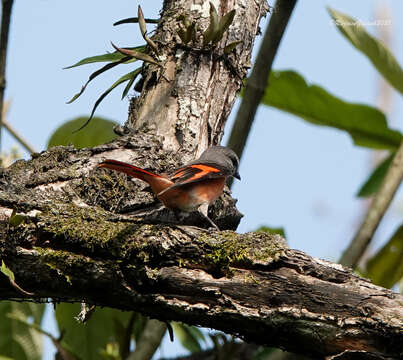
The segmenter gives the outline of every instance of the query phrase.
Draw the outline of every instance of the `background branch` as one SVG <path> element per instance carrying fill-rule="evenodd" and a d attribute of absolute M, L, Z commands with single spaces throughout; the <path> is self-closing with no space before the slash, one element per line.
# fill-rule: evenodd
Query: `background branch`
<path fill-rule="evenodd" d="M 9 124 L 7 120 L 3 116 L 3 125 L 6 130 L 31 154 L 37 152 L 34 147 L 30 144 L 29 144 L 27 140 L 22 137 L 23 136 L 19 134 L 17 130 L 13 128 L 11 124 Z M 7 106 L 7 103 L 4 104 Z"/>
<path fill-rule="evenodd" d="M 2 15 L 1 22 L 0 45 L 0 150 L 1 148 L 1 133 L 3 122 L 3 110 L 4 96 L 6 84 L 6 60 L 8 41 L 10 23 L 13 3 L 13 0 L 2 0 Z"/>
<path fill-rule="evenodd" d="M 234 150 L 238 155 L 241 158 L 255 115 L 257 109 L 264 94 L 267 84 L 269 74 L 280 43 L 297 0 L 277 0 L 275 5 L 254 65 L 251 74 L 246 83 L 242 99 L 230 136 L 227 146 Z M 233 179 L 229 179 L 231 184 Z"/>
<path fill-rule="evenodd" d="M 344 252 L 340 260 L 341 264 L 354 268 L 356 267 L 360 259 L 364 253 L 376 230 L 379 224 L 390 204 L 403 178 L 403 141 L 395 155 L 379 190 L 376 194 L 361 225 L 349 246 Z"/>
<path fill-rule="evenodd" d="M 134 351 L 128 356 L 126 360 L 150 360 L 153 356 L 155 352 L 161 344 L 163 338 L 167 329 L 166 324 L 157 320 L 151 319 L 147 321 L 147 323 L 138 342 L 136 343 L 136 347 Z"/>

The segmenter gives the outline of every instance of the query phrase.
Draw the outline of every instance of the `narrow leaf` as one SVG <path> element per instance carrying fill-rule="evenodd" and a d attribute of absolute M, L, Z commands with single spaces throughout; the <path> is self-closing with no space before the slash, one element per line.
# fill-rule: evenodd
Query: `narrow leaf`
<path fill-rule="evenodd" d="M 379 164 L 367 180 L 362 186 L 357 195 L 357 197 L 367 197 L 375 194 L 378 190 L 382 182 L 391 163 L 395 154 L 394 153 L 390 155 Z"/>
<path fill-rule="evenodd" d="M 138 17 L 133 17 L 129 18 L 126 18 L 118 21 L 113 24 L 115 26 L 123 24 L 132 23 L 137 23 L 139 22 Z M 159 19 L 156 19 L 146 18 L 144 19 L 146 23 L 157 24 L 159 23 Z"/>
<path fill-rule="evenodd" d="M 13 209 L 12 213 L 8 221 L 9 226 L 13 227 L 17 227 L 21 224 L 26 220 L 26 216 L 21 215 L 17 214 L 16 209 Z"/>
<path fill-rule="evenodd" d="M 187 28 L 191 25 L 191 23 L 189 19 L 188 16 L 184 15 L 186 14 L 181 14 L 179 17 L 179 18 L 182 22 L 186 29 Z"/>
<path fill-rule="evenodd" d="M 101 358 L 100 353 L 110 342 L 117 342 L 116 334 L 113 330 L 117 318 L 125 328 L 130 318 L 130 313 L 108 308 L 97 309 L 89 321 L 84 325 L 77 322 L 74 318 L 80 310 L 79 304 L 74 304 L 62 303 L 57 305 L 56 310 L 56 319 L 59 331 L 64 333 L 63 342 L 73 354 L 79 354 L 81 359 L 90 360 L 98 360 Z"/>
<path fill-rule="evenodd" d="M 349 103 L 338 98 L 332 95 L 318 85 L 308 85 L 303 77 L 294 71 L 274 71 L 270 73 L 269 84 L 262 99 L 262 103 L 293 114 L 313 124 L 333 127 L 348 132 L 356 145 L 379 149 L 396 150 L 402 139 L 402 133 L 388 128 L 386 118 L 384 114 L 376 108 L 360 104 Z"/>
<path fill-rule="evenodd" d="M 119 346 L 119 352 L 121 359 L 126 359 L 130 353 L 130 344 L 131 346 L 133 327 L 137 316 L 134 311 L 130 316 L 129 320 L 126 327 L 118 318 L 114 319 L 115 325 L 115 336 L 118 340 Z"/>
<path fill-rule="evenodd" d="M 60 360 L 78 360 L 79 358 L 70 353 L 66 346 L 52 335 L 52 334 L 42 329 L 38 324 L 29 322 L 22 314 L 17 312 L 7 314 L 7 318 L 14 320 L 37 332 L 46 336 L 50 339 L 58 351 Z M 1 360 L 1 356 L 0 359 Z"/>
<path fill-rule="evenodd" d="M 145 35 L 147 30 L 146 29 L 146 23 L 145 21 L 143 12 L 140 5 L 138 5 L 138 21 L 141 33 L 144 38 Z"/>
<path fill-rule="evenodd" d="M 42 357 L 42 337 L 39 333 L 15 320 L 8 317 L 10 313 L 33 323 L 39 325 L 42 319 L 45 307 L 44 304 L 20 303 L 9 301 L 0 301 L 0 354 L 10 357 L 15 360 L 21 359 L 40 360 Z"/>
<path fill-rule="evenodd" d="M 194 327 L 189 326 L 181 323 L 173 322 L 172 325 L 176 335 L 180 341 L 183 347 L 192 352 L 196 352 L 202 349 L 200 342 L 204 341 L 204 337 L 200 330 Z"/>
<path fill-rule="evenodd" d="M 382 41 L 378 40 L 369 34 L 361 24 L 355 19 L 347 15 L 330 8 L 328 8 L 328 11 L 332 17 L 338 29 L 345 38 L 349 40 L 352 45 L 366 56 L 389 83 L 403 95 L 403 70 L 393 55 L 385 46 Z M 352 23 L 355 26 L 351 26 Z"/>
<path fill-rule="evenodd" d="M 260 347 L 253 355 L 252 359 L 250 360 L 265 360 L 270 358 L 275 350 L 274 348 L 262 347 Z"/>
<path fill-rule="evenodd" d="M 115 45 L 112 43 L 111 43 L 114 48 L 121 53 L 143 61 L 157 65 L 161 65 L 159 63 L 155 61 L 152 57 L 146 54 L 138 52 L 137 51 L 124 48 L 120 48 Z"/>
<path fill-rule="evenodd" d="M 190 24 L 186 31 L 185 42 L 183 43 L 187 44 L 192 40 L 194 36 L 196 23 L 195 24 L 194 22 Z"/>
<path fill-rule="evenodd" d="M 186 38 L 186 30 L 185 30 L 182 28 L 180 28 L 177 32 L 183 44 L 184 42 L 185 44 Z"/>
<path fill-rule="evenodd" d="M 2 259 L 2 262 L 0 270 L 3 274 L 7 276 L 11 281 L 15 281 L 15 276 L 11 269 L 9 269 L 6 265 Z"/>
<path fill-rule="evenodd" d="M 366 276 L 370 278 L 375 284 L 388 288 L 393 287 L 399 280 L 403 278 L 403 226 L 400 226 L 399 228 L 385 246 L 372 258 L 367 262 L 367 272 Z"/>
<path fill-rule="evenodd" d="M 229 27 L 233 21 L 235 14 L 235 10 L 232 10 L 229 12 L 221 18 L 218 25 L 218 29 L 217 33 L 213 39 L 213 41 L 212 39 L 213 44 L 217 43 L 222 39 L 223 35 L 225 32 Z"/>
<path fill-rule="evenodd" d="M 224 49 L 224 54 L 228 54 L 229 53 L 234 49 L 235 49 L 235 47 L 243 42 L 242 40 L 237 40 L 239 41 L 235 41 L 227 45 L 226 46 Z"/>
<path fill-rule="evenodd" d="M 86 126 L 87 126 L 93 117 L 96 110 L 99 105 L 108 94 L 119 85 L 125 82 L 130 80 L 132 77 L 136 76 L 141 73 L 141 68 L 139 68 L 129 73 L 125 75 L 124 75 L 120 78 L 97 99 L 95 103 L 89 118 L 87 120 L 81 127 L 73 132 L 74 133 L 75 133 L 81 130 Z"/>
<path fill-rule="evenodd" d="M 88 84 L 95 78 L 106 71 L 118 65 L 130 60 L 132 58 L 129 56 L 127 56 L 115 62 L 107 64 L 101 68 L 90 75 L 88 81 L 82 86 L 81 90 L 70 99 L 67 103 L 68 104 L 69 104 L 75 101 L 85 90 Z"/>
<path fill-rule="evenodd" d="M 197 39 L 198 25 L 197 23 L 194 23 L 194 27 L 192 29 L 192 33 L 191 38 L 194 43 L 196 43 Z"/>
<path fill-rule="evenodd" d="M 100 55 L 85 58 L 74 64 L 70 66 L 64 68 L 64 69 L 68 69 L 83 65 L 88 64 L 99 62 L 114 62 L 119 60 L 126 56 L 116 51 L 112 53 L 108 53 Z M 140 46 L 131 48 L 130 49 L 140 52 L 144 52 L 145 50 L 145 45 Z"/>
<path fill-rule="evenodd" d="M 158 50 L 158 49 L 156 44 L 147 36 L 147 33 L 146 24 L 143 12 L 140 5 L 138 7 L 138 20 L 140 29 L 142 36 L 147 43 L 153 50 L 156 54 Z"/>
<path fill-rule="evenodd" d="M 136 75 L 131 78 L 128 82 L 122 93 L 122 97 L 121 98 L 122 100 L 127 96 L 128 92 L 132 86 L 135 80 L 138 75 L 137 73 Z"/>
<path fill-rule="evenodd" d="M 203 34 L 203 46 L 207 45 L 213 38 L 218 31 L 219 21 L 219 19 L 217 11 L 213 3 L 210 2 L 210 23 L 207 29 L 206 30 Z"/>
<path fill-rule="evenodd" d="M 139 313 L 136 313 L 134 321 L 133 332 L 133 336 L 136 343 L 140 340 L 141 336 L 142 335 L 148 320 L 147 318 Z"/>

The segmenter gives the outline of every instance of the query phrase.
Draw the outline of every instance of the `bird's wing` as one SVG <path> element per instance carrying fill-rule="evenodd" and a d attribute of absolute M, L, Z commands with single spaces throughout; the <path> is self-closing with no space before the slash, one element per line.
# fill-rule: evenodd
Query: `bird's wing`
<path fill-rule="evenodd" d="M 228 176 L 228 174 L 224 172 L 218 167 L 212 164 L 197 164 L 193 164 L 187 165 L 176 170 L 176 171 L 168 178 L 175 183 L 169 187 L 158 194 L 159 196 L 169 190 L 192 183 L 202 181 L 202 180 L 219 178 L 224 176 Z"/>

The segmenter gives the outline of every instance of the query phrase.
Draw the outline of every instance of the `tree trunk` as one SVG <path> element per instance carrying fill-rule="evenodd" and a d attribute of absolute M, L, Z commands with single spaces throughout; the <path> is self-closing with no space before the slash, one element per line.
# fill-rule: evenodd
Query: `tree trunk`
<path fill-rule="evenodd" d="M 132 101 L 127 127 L 131 133 L 111 143 L 90 149 L 77 150 L 71 147 L 57 147 L 36 155 L 29 161 L 19 161 L 0 173 L 0 257 L 15 274 L 15 282 L 9 282 L 6 276 L 0 275 L 0 298 L 35 301 L 51 298 L 57 301 L 79 301 L 126 310 L 135 310 L 162 320 L 177 320 L 218 329 L 256 343 L 275 346 L 315 356 L 339 354 L 346 350 L 362 351 L 375 356 L 399 357 L 403 352 L 403 296 L 371 284 L 339 266 L 310 257 L 298 251 L 288 249 L 280 237 L 259 233 L 241 235 L 230 231 L 209 231 L 191 225 L 208 227 L 196 212 L 178 220 L 172 212 L 161 208 L 142 182 L 96 167 L 102 159 L 109 158 L 130 162 L 161 173 L 199 155 L 209 145 L 219 143 L 225 122 L 249 63 L 251 49 L 260 19 L 267 11 L 265 1 L 215 1 L 218 12 L 222 15 L 232 9 L 236 10 L 235 20 L 217 47 L 208 51 L 197 49 L 197 44 L 183 45 L 176 33 L 179 25 L 178 15 L 183 14 L 197 22 L 199 30 L 207 28 L 209 8 L 208 1 L 165 1 L 161 20 L 156 35 L 162 67 L 146 65 L 143 72 L 144 82 L 140 96 Z M 211 209 L 210 215 L 221 229 L 235 229 L 241 217 L 228 190 Z M 239 39 L 244 40 L 231 55 L 221 56 L 224 45 Z"/>

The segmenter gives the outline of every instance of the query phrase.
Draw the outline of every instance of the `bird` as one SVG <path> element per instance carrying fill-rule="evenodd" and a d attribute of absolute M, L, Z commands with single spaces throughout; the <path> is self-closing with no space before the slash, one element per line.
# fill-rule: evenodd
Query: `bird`
<path fill-rule="evenodd" d="M 222 193 L 227 178 L 231 176 L 239 180 L 241 180 L 238 170 L 239 164 L 239 159 L 235 152 L 228 147 L 220 146 L 211 146 L 204 151 L 199 158 L 166 174 L 158 174 L 118 160 L 107 159 L 98 164 L 98 168 L 106 168 L 127 174 L 131 177 L 136 178 L 148 183 L 156 197 L 162 202 L 165 207 L 176 211 L 182 211 L 187 212 L 198 211 L 209 223 L 213 227 L 219 230 L 218 226 L 207 216 L 208 206 L 214 202 Z"/>

